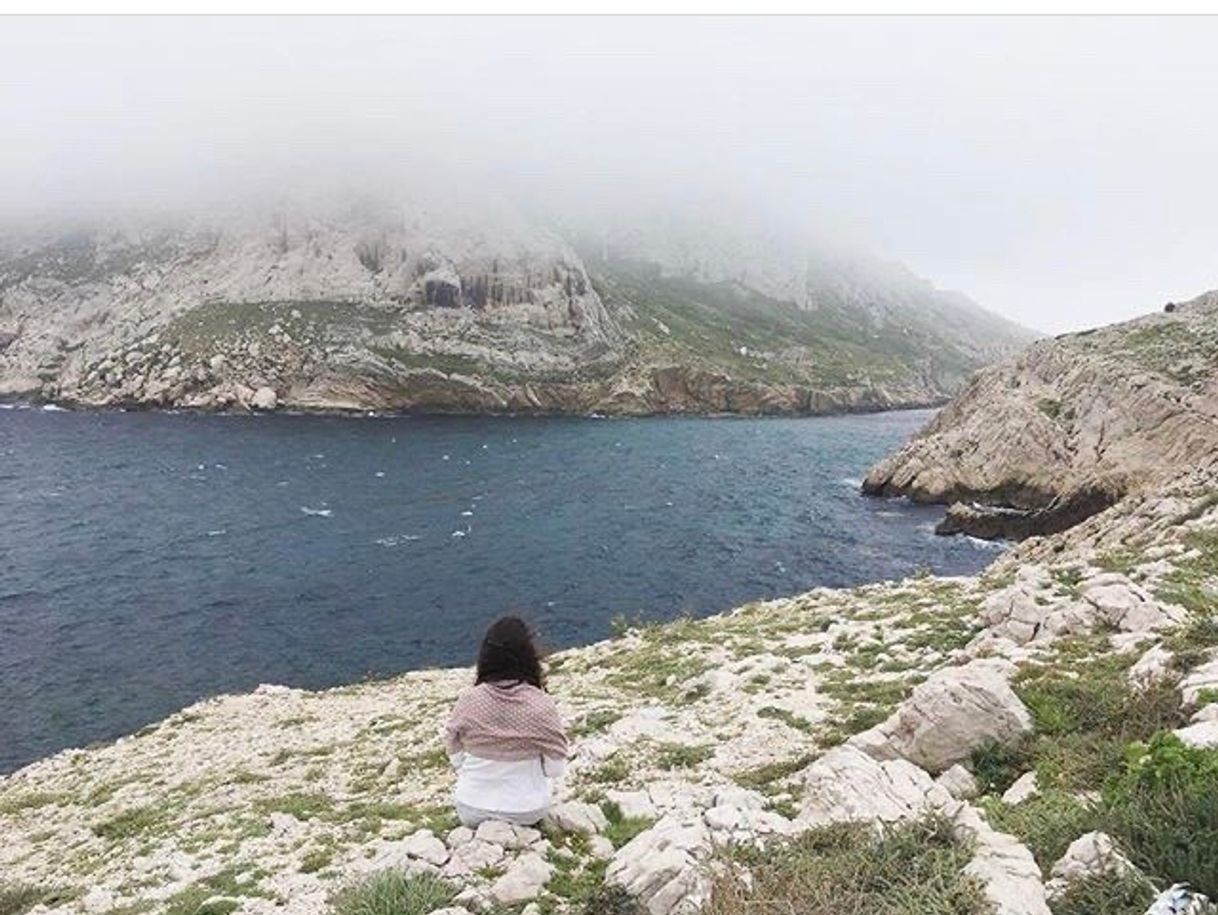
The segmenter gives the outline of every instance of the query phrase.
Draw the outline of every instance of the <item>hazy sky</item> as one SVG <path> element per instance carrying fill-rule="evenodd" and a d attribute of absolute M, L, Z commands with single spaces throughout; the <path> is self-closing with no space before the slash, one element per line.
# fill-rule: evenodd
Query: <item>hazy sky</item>
<path fill-rule="evenodd" d="M 430 183 L 480 181 L 550 207 L 580 209 L 681 196 L 724 196 L 904 260 L 913 270 L 1034 328 L 1054 331 L 1106 323 L 1218 286 L 1218 19 L 1089 18 L 557 19 L 523 17 L 446 19 L 228 18 L 5 19 L 0 35 L 0 214 L 16 219 L 53 208 L 201 201 L 293 183 L 306 185 L 408 172 Z"/>

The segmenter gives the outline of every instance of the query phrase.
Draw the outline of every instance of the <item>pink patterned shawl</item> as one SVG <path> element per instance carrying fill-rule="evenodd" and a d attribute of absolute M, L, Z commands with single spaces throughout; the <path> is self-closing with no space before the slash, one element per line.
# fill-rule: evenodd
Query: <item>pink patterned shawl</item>
<path fill-rule="evenodd" d="M 507 685 L 482 683 L 465 692 L 456 704 L 445 729 L 445 745 L 450 755 L 464 751 L 485 759 L 512 761 L 527 759 L 540 755 L 550 759 L 565 759 L 567 755 L 567 739 L 554 701 L 547 693 L 527 683 L 520 682 Z"/>

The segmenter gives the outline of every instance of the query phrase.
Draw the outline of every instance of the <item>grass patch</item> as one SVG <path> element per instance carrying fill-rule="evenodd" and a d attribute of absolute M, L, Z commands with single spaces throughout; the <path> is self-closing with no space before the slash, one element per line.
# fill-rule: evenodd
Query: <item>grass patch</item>
<path fill-rule="evenodd" d="M 1212 898 L 1218 897 L 1218 777 L 1218 751 L 1189 747 L 1169 732 L 1157 735 L 1149 742 L 1131 745 L 1123 774 L 1110 780 L 1104 790 L 1104 826 L 1132 861 L 1149 876 L 1167 884 L 1184 881 Z"/>
<path fill-rule="evenodd" d="M 1105 873 L 1082 878 L 1073 882 L 1065 893 L 1049 905 L 1053 915 L 1144 915 L 1156 895 L 1146 881 L 1134 875 L 1123 873 Z"/>
<path fill-rule="evenodd" d="M 884 828 L 878 836 L 870 827 L 858 824 L 836 825 L 816 829 L 786 845 L 739 856 L 752 874 L 747 885 L 730 869 L 717 877 L 706 915 L 839 915 L 846 912 L 863 912 L 874 915 L 986 915 L 991 910 L 978 882 L 962 873 L 971 856 L 971 850 L 952 836 L 951 823 L 937 817 Z"/>
<path fill-rule="evenodd" d="M 79 896 L 79 890 L 57 887 L 36 886 L 27 884 L 0 882 L 0 915 L 23 915 L 40 904 L 50 907 L 66 903 Z"/>
<path fill-rule="evenodd" d="M 602 709 L 588 712 L 571 726 L 570 731 L 571 737 L 577 739 L 604 731 L 622 717 L 621 711 L 608 709 Z"/>
<path fill-rule="evenodd" d="M 691 768 L 700 764 L 714 755 L 714 750 L 713 746 L 703 745 L 692 746 L 677 744 L 665 744 L 658 748 L 655 755 L 655 761 L 658 767 L 665 770 L 669 770 L 681 768 Z"/>
<path fill-rule="evenodd" d="M 265 813 L 279 812 L 289 814 L 302 821 L 306 821 L 331 814 L 333 810 L 333 803 L 327 795 L 316 793 L 294 793 L 274 798 L 260 800 L 257 805 L 259 810 Z"/>
<path fill-rule="evenodd" d="M 424 875 L 409 876 L 399 871 L 385 870 L 351 883 L 338 890 L 330 899 L 334 915 L 425 915 L 448 904 L 453 898 L 456 892 L 450 884 L 435 877 Z"/>
<path fill-rule="evenodd" d="M 817 754 L 809 753 L 787 760 L 778 761 L 738 772 L 733 775 L 733 780 L 740 786 L 758 790 L 762 790 L 781 780 L 785 779 L 807 767 L 817 758 Z"/>
<path fill-rule="evenodd" d="M 1087 832 L 1100 828 L 1100 812 L 1066 792 L 1051 789 L 1017 805 L 1009 806 L 994 797 L 983 799 L 982 805 L 990 822 L 996 829 L 1014 835 L 1031 850 L 1042 870 L 1047 873 L 1075 839 Z"/>
<path fill-rule="evenodd" d="M 71 800 L 66 794 L 47 792 L 31 792 L 23 794 L 17 794 L 0 798 L 0 815 L 13 815 L 51 805 L 59 805 Z"/>
<path fill-rule="evenodd" d="M 1185 724 L 1174 683 L 1165 680 L 1136 689 L 1128 683 L 1127 671 L 1134 658 L 1124 655 L 1070 658 L 1068 646 L 1065 655 L 1054 665 L 1024 669 L 1012 684 L 1016 692 L 1032 713 L 1037 735 L 1023 748 L 1028 764 L 1037 770 L 1039 785 L 1067 790 L 1098 789 L 1111 773 L 1122 768 L 1127 744 Z"/>
<path fill-rule="evenodd" d="M 93 825 L 92 832 L 100 838 L 116 841 L 138 836 L 163 825 L 166 818 L 164 809 L 149 805 L 124 811 L 108 819 Z"/>
<path fill-rule="evenodd" d="M 610 801 L 601 803 L 601 809 L 605 816 L 609 827 L 603 831 L 603 835 L 612 843 L 615 848 L 620 848 L 653 824 L 654 820 L 647 817 L 628 817 L 624 816 L 618 804 Z"/>
<path fill-rule="evenodd" d="M 257 889 L 254 882 L 239 883 L 237 879 L 238 871 L 230 868 L 190 885 L 164 902 L 163 915 L 228 915 L 240 906 L 240 897 L 267 895 Z M 210 902 L 215 897 L 222 897 Z"/>
<path fill-rule="evenodd" d="M 777 720 L 796 730 L 809 734 L 814 733 L 815 727 L 807 719 L 794 713 L 789 710 L 771 706 L 767 706 L 757 710 L 758 717 Z"/>

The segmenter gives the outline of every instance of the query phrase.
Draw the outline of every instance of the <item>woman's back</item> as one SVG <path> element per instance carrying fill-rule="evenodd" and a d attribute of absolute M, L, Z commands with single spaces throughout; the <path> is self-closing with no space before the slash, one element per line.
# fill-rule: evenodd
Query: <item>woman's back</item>
<path fill-rule="evenodd" d="M 550 779 L 562 774 L 567 754 L 567 739 L 554 701 L 541 687 L 540 664 L 526 627 L 515 617 L 506 617 L 492 626 L 483 642 L 476 685 L 459 698 L 445 730 L 446 747 L 458 772 L 455 801 L 462 822 L 470 826 L 487 819 L 501 819 L 521 823 L 535 823 L 546 813 L 550 800 Z"/>

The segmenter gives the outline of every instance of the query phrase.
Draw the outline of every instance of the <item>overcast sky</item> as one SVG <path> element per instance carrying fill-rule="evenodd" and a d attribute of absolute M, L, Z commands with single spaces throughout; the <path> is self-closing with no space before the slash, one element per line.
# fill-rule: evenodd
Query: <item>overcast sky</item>
<path fill-rule="evenodd" d="M 557 19 L 525 18 L 441 19 L 6 19 L 0 32 L 0 207 L 11 218 L 53 209 L 204 200 L 230 193 L 255 193 L 283 180 L 317 184 L 404 168 L 434 183 L 475 179 L 562 210 L 688 195 L 722 195 L 902 260 L 916 271 L 1028 326 L 1051 332 L 1111 322 L 1218 286 L 1218 19 L 1087 18 Z"/>

